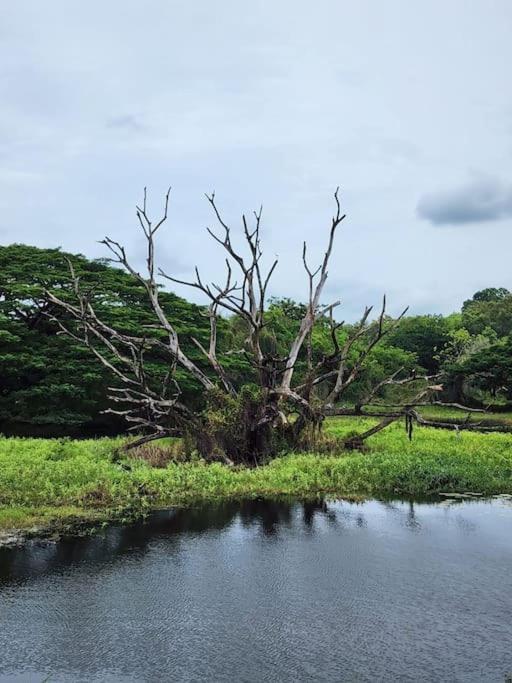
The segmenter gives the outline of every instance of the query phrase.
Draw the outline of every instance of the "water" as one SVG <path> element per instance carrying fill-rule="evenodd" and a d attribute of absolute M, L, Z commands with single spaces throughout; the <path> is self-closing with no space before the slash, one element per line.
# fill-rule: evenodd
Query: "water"
<path fill-rule="evenodd" d="M 512 668 L 512 508 L 503 501 L 442 504 L 383 503 L 374 501 L 361 504 L 342 502 L 314 505 L 253 502 L 155 514 L 149 523 L 110 529 L 98 537 L 0 551 L 0 682 L 137 681 L 233 681 L 237 682 L 354 681 L 504 681 Z"/>

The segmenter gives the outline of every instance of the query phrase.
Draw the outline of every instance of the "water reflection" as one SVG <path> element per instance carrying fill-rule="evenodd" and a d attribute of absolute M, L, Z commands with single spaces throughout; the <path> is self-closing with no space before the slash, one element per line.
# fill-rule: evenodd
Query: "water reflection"
<path fill-rule="evenodd" d="M 85 563 L 98 565 L 120 561 L 128 554 L 142 555 L 147 552 L 152 541 L 159 538 L 165 538 L 169 551 L 182 543 L 184 536 L 188 540 L 194 536 L 226 529 L 238 522 L 245 528 L 257 528 L 259 533 L 270 537 L 278 533 L 280 529 L 288 528 L 292 525 L 293 511 L 297 509 L 297 504 L 276 501 L 250 500 L 239 503 L 229 503 L 218 505 L 206 505 L 193 508 L 164 510 L 152 513 L 147 520 L 124 526 L 112 525 L 94 536 L 79 538 L 66 538 L 57 543 L 44 541 L 32 541 L 20 548 L 10 549 L 0 549 L 0 584 L 14 580 L 18 581 L 53 571 L 57 568 L 77 566 Z M 312 526 L 315 511 L 324 511 L 328 508 L 324 502 L 304 503 L 304 525 Z"/>
<path fill-rule="evenodd" d="M 506 672 L 512 670 L 512 512 L 496 502 L 460 502 L 456 505 L 392 501 L 356 503 L 324 500 L 297 502 L 252 500 L 245 502 L 157 512 L 145 523 L 109 528 L 96 537 L 65 540 L 55 544 L 36 544 L 0 552 L 0 682 L 59 683 L 138 681 L 292 682 L 299 681 L 503 681 Z"/>
<path fill-rule="evenodd" d="M 192 536 L 224 530 L 239 524 L 245 529 L 255 529 L 263 536 L 269 538 L 293 529 L 313 533 L 326 524 L 339 530 L 350 525 L 363 529 L 368 526 L 368 503 L 347 502 L 339 501 L 332 502 L 322 499 L 299 502 L 256 499 L 246 501 L 158 511 L 151 514 L 148 519 L 126 526 L 111 526 L 95 536 L 80 538 L 66 538 L 57 543 L 44 541 L 32 541 L 22 548 L 10 549 L 0 549 L 0 584 L 12 581 L 20 581 L 53 571 L 57 568 L 71 567 L 86 564 L 100 565 L 120 561 L 128 554 L 145 555 L 153 540 L 165 538 L 169 552 L 182 543 L 184 535 L 188 540 Z M 417 504 L 413 501 L 382 501 L 372 503 L 371 516 L 375 517 L 375 512 L 379 507 L 405 528 L 418 534 L 423 525 L 416 513 Z M 476 531 L 475 523 L 463 516 L 457 515 L 454 522 L 465 532 Z M 456 502 L 455 506 L 467 509 L 470 503 Z"/>

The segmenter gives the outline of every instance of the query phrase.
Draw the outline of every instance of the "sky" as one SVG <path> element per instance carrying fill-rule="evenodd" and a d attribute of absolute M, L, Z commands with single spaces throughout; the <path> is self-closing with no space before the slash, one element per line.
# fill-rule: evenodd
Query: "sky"
<path fill-rule="evenodd" d="M 158 263 L 175 277 L 188 279 L 196 264 L 205 279 L 222 279 L 223 253 L 204 230 L 216 223 L 203 193 L 213 191 L 225 219 L 232 227 L 234 242 L 241 237 L 241 215 L 263 206 L 262 233 L 264 259 L 280 258 L 270 294 L 304 300 L 308 290 L 301 264 L 302 241 L 307 240 L 312 264 L 322 257 L 334 208 L 333 193 L 338 184 L 346 218 L 339 230 L 323 299 L 327 303 L 341 298 L 343 319 L 354 320 L 366 304 L 377 304 L 385 292 L 393 315 L 409 304 L 411 313 L 451 313 L 482 287 L 512 287 L 510 259 L 512 248 L 512 2 L 508 0 L 325 0 L 235 1 L 117 0 L 80 2 L 21 0 L 0 6 L 0 244 L 21 242 L 99 257 L 106 254 L 98 241 L 106 235 L 123 242 L 135 265 L 143 267 L 144 248 L 134 210 L 146 185 L 152 216 L 161 214 L 165 189 L 172 185 L 168 222 L 158 235 Z M 200 294 L 175 288 L 199 302 Z"/>

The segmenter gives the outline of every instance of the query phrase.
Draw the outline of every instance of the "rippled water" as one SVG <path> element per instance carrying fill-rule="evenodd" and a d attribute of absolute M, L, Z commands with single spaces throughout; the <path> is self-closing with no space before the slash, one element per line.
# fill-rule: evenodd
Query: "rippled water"
<path fill-rule="evenodd" d="M 149 523 L 110 529 L 100 536 L 0 552 L 0 681 L 32 682 L 103 681 L 283 681 L 504 681 L 512 668 L 512 508 L 498 501 L 446 504 L 374 503 L 292 504 L 253 502 L 155 514 Z"/>

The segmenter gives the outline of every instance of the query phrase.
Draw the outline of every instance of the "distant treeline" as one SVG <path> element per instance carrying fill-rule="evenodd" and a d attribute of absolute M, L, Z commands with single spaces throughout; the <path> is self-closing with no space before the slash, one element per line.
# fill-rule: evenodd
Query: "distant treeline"
<path fill-rule="evenodd" d="M 109 406 L 106 396 L 108 386 L 115 384 L 115 380 L 79 342 L 59 333 L 59 326 L 50 316 L 63 316 L 61 311 L 52 310 L 45 297 L 45 289 L 72 298 L 67 257 L 81 277 L 82 287 L 89 289 L 97 311 L 107 323 L 128 334 L 136 333 L 153 322 L 144 289 L 125 273 L 102 260 L 91 261 L 80 255 L 67 254 L 57 249 L 44 249 L 16 244 L 0 248 L 0 431 L 6 434 L 55 435 L 93 435 L 118 433 L 126 427 L 117 417 L 104 412 Z M 402 367 L 404 372 L 443 373 L 444 399 L 478 407 L 491 402 L 497 405 L 512 400 L 512 294 L 505 288 L 489 288 L 478 292 L 464 303 L 461 311 L 447 316 L 434 315 L 408 316 L 382 343 L 365 366 L 363 379 L 348 398 L 355 404 L 366 387 Z M 209 323 L 203 308 L 169 292 L 161 291 L 161 303 L 166 311 L 172 311 L 182 347 L 206 373 L 210 371 L 192 338 L 206 344 L 209 337 Z M 271 299 L 268 305 L 269 316 L 263 343 L 277 356 L 286 354 L 304 312 L 304 306 L 289 299 Z M 250 381 L 254 371 L 243 352 L 246 331 L 244 320 L 234 317 L 221 320 L 219 332 L 219 357 L 239 384 Z M 331 349 L 330 331 L 327 321 L 319 320 L 313 331 L 313 362 L 317 361 Z M 201 404 L 202 392 L 186 374 L 179 383 L 189 399 Z M 152 350 L 149 365 L 154 376 L 163 380 L 168 370 L 156 350 Z M 308 358 L 302 357 L 297 368 L 297 375 L 306 374 Z M 345 324 L 338 334 L 347 335 L 352 327 Z"/>

